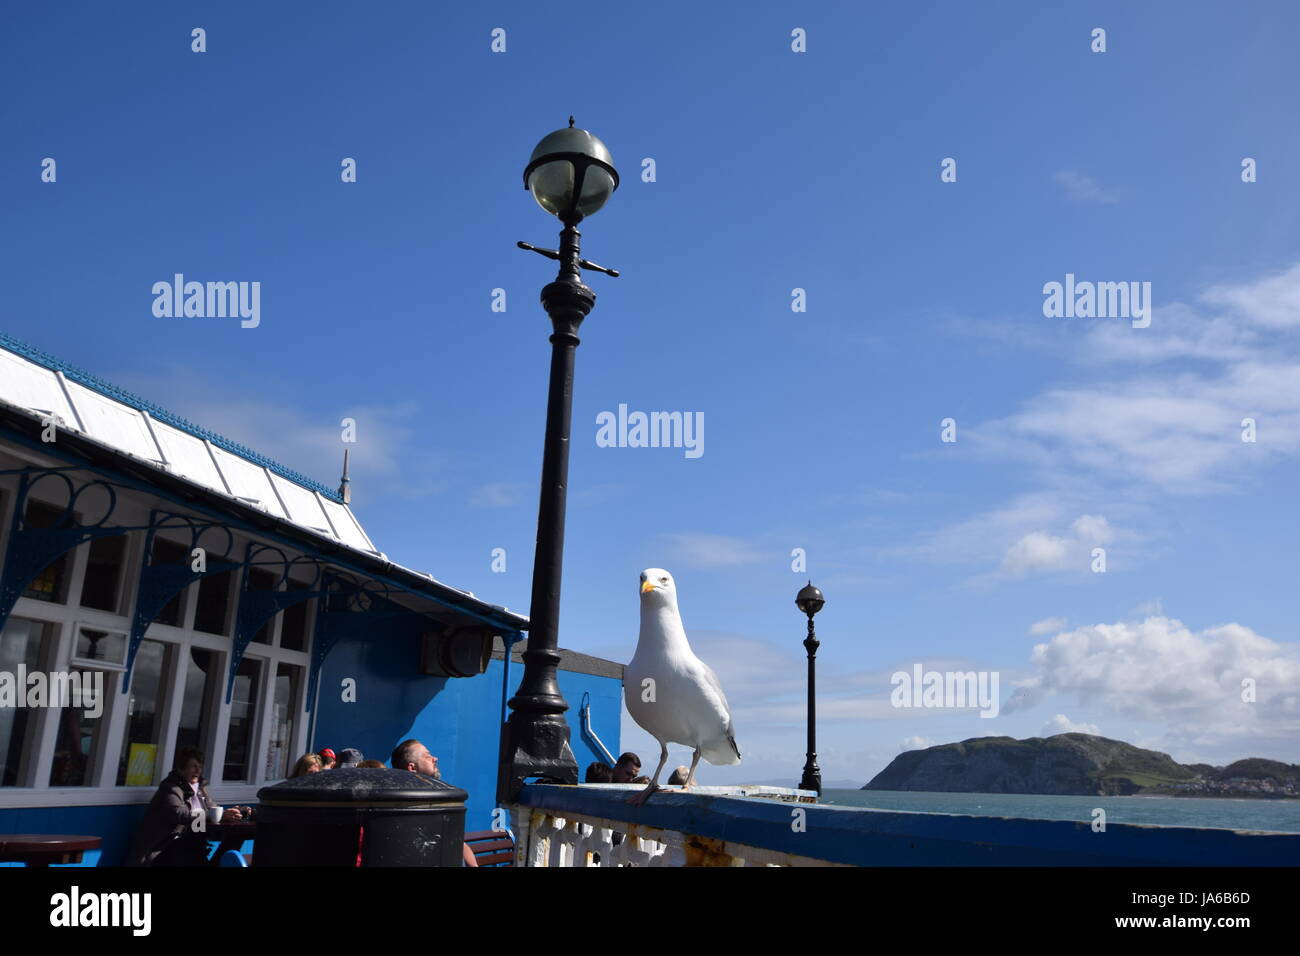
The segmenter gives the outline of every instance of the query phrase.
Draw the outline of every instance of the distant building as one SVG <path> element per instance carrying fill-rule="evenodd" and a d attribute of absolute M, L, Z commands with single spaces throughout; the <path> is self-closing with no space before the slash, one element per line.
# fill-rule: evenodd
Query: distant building
<path fill-rule="evenodd" d="M 211 792 L 220 804 L 253 803 L 260 786 L 283 779 L 300 753 L 324 747 L 353 747 L 385 763 L 394 744 L 418 736 L 439 759 L 444 778 L 470 791 L 466 828 L 490 828 L 496 779 L 497 743 L 505 702 L 523 673 L 517 662 L 505 676 L 505 644 L 521 640 L 527 618 L 391 561 L 376 548 L 340 493 L 0 333 L 0 799 L 0 832 L 82 833 L 104 837 L 103 851 L 87 855 L 86 865 L 121 863 L 136 822 L 181 745 L 204 749 Z M 610 759 L 594 739 L 618 752 L 622 665 L 562 650 L 560 686 L 571 705 L 590 697 L 588 730 L 576 708 L 569 715 L 578 764 Z M 31 695 L 34 674 L 56 681 L 103 682 L 103 701 L 37 699 Z M 7 684 L 29 696 L 5 702 Z"/>

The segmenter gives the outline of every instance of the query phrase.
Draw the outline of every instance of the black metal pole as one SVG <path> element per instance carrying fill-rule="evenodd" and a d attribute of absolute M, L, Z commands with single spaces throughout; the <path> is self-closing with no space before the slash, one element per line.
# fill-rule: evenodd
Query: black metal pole
<path fill-rule="evenodd" d="M 813 616 L 808 614 L 808 634 L 804 642 L 808 655 L 807 757 L 799 789 L 812 790 L 820 794 L 822 787 L 820 770 L 816 761 L 815 728 L 815 655 L 819 645 L 814 630 Z"/>
<path fill-rule="evenodd" d="M 527 648 L 523 653 L 525 669 L 519 689 L 509 703 L 512 711 L 504 731 L 498 783 L 498 800 L 511 800 L 527 777 L 537 777 L 558 783 L 577 784 L 578 767 L 569 743 L 571 733 L 563 714 L 569 708 L 557 685 L 558 635 L 572 407 L 572 393 L 579 326 L 595 305 L 595 293 L 580 280 L 578 218 L 568 218 L 562 231 L 559 253 L 560 270 L 556 280 L 543 288 L 540 299 L 553 325 L 552 346 L 546 428 Z"/>

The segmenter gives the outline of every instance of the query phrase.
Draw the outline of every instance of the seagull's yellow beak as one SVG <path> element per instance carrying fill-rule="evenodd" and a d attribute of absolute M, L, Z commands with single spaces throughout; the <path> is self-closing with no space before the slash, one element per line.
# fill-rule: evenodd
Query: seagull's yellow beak
<path fill-rule="evenodd" d="M 641 593 L 644 594 L 654 590 L 655 586 L 653 582 L 647 579 L 641 586 Z"/>

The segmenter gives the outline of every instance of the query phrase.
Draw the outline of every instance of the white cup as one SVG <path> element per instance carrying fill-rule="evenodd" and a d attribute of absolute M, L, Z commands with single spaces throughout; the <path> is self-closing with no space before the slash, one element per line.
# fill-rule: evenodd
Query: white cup
<path fill-rule="evenodd" d="M 207 810 L 208 822 L 214 824 L 219 824 L 222 818 L 225 809 L 219 806 L 210 808 Z"/>

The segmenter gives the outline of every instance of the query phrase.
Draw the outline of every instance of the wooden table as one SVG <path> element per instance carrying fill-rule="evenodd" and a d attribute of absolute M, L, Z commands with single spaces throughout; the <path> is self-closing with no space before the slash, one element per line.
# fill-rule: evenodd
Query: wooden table
<path fill-rule="evenodd" d="M 53 864 L 81 863 L 84 851 L 100 849 L 102 841 L 98 836 L 54 834 L 0 834 L 0 862 L 20 862 L 30 866 L 44 867 Z"/>
<path fill-rule="evenodd" d="M 245 841 L 255 839 L 257 827 L 256 821 L 241 820 L 237 822 L 206 823 L 206 839 L 220 841 L 219 846 L 209 859 L 209 865 L 219 866 L 222 855 L 230 850 L 239 851 Z"/>

